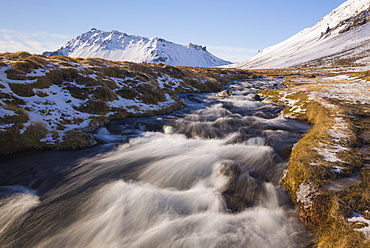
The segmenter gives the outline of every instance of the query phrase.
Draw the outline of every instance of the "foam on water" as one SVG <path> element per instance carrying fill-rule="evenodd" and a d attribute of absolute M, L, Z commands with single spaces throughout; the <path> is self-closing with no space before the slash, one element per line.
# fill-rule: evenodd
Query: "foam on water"
<path fill-rule="evenodd" d="M 279 188 L 274 175 L 283 171 L 283 166 L 275 161 L 273 149 L 269 146 L 237 144 L 227 144 L 221 139 L 189 139 L 180 134 L 146 133 L 144 138 L 137 138 L 100 158 L 86 161 L 91 166 L 79 168 L 71 182 L 76 187 L 81 181 L 80 175 L 92 182 L 103 173 L 120 174 L 124 179 L 114 180 L 100 187 L 75 211 L 80 213 L 74 222 L 38 243 L 37 247 L 61 246 L 66 247 L 273 247 L 305 247 L 309 236 L 306 229 L 299 221 L 294 210 L 287 207 L 288 202 Z M 253 200 L 252 206 L 234 214 L 229 211 L 223 193 L 234 184 L 236 193 Z M 224 163 L 237 163 L 240 169 L 237 179 L 234 172 L 225 173 Z M 124 175 L 128 165 L 135 165 L 134 173 Z M 89 183 L 83 180 L 83 184 Z M 102 165 L 105 169 L 101 170 Z"/>
<path fill-rule="evenodd" d="M 1 219 L 0 241 L 10 247 L 183 247 L 308 247 L 311 236 L 307 229 L 299 220 L 296 212 L 291 206 L 286 193 L 278 185 L 288 164 L 280 156 L 297 141 L 307 129 L 307 125 L 282 119 L 278 115 L 278 107 L 250 101 L 250 93 L 247 89 L 250 82 L 234 86 L 237 94 L 229 99 L 218 99 L 211 95 L 207 99 L 213 104 L 180 116 L 129 120 L 95 131 L 93 135 L 103 143 L 127 142 L 108 152 L 90 156 L 65 169 L 58 178 L 58 183 L 43 195 L 39 197 L 27 190 L 14 190 L 0 199 L 0 215 L 10 217 Z M 197 100 L 197 106 L 203 105 Z"/>
<path fill-rule="evenodd" d="M 29 189 L 19 185 L 13 185 L 11 186 L 4 186 L 0 187 L 0 196 L 3 198 L 0 198 L 0 241 L 3 233 L 12 227 L 13 224 L 18 224 L 23 222 L 27 215 L 28 211 L 35 207 L 40 203 L 39 198 L 36 194 L 36 191 Z"/>
<path fill-rule="evenodd" d="M 197 185 L 185 191 L 178 191 L 167 189 L 160 189 L 148 184 L 139 185 L 119 180 L 106 185 L 93 195 L 83 208 L 87 211 L 74 223 L 54 236 L 46 239 L 36 246 L 41 247 L 61 246 L 66 247 L 303 247 L 306 240 L 302 239 L 302 225 L 296 220 L 295 211 L 276 206 L 269 208 L 260 205 L 237 214 L 230 214 L 224 211 L 224 204 L 220 194 L 202 185 Z"/>

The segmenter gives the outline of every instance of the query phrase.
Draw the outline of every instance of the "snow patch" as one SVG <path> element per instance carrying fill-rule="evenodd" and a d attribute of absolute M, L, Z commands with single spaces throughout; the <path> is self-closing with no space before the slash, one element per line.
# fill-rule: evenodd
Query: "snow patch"
<path fill-rule="evenodd" d="M 367 238 L 370 238 L 370 220 L 366 219 L 363 215 L 359 214 L 360 213 L 353 212 L 353 217 L 347 219 L 347 222 L 351 225 L 357 224 L 358 225 L 362 225 L 364 226 L 360 228 L 356 228 L 353 230 L 359 231 L 364 233 Z"/>
<path fill-rule="evenodd" d="M 14 123 L 9 123 L 11 124 L 0 124 L 0 131 L 5 132 L 7 131 L 7 129 L 12 127 L 13 125 L 14 127 Z"/>
<path fill-rule="evenodd" d="M 313 206 L 313 201 L 319 194 L 316 188 L 313 184 L 309 183 L 303 184 L 304 183 L 300 184 L 298 189 L 296 193 L 297 198 L 297 202 L 300 202 L 303 206 L 303 207 L 307 209 Z"/>
<path fill-rule="evenodd" d="M 325 80 L 340 81 L 345 81 L 350 79 L 351 78 L 347 75 L 337 75 L 339 76 L 327 77 L 322 78 Z"/>
<path fill-rule="evenodd" d="M 4 109 L 6 108 L 0 108 L 0 118 L 3 118 L 7 116 L 12 116 L 16 115 L 15 111 Z"/>
<path fill-rule="evenodd" d="M 370 104 L 370 83 L 366 81 L 362 80 L 355 79 L 349 80 L 349 77 L 346 82 L 339 82 L 332 84 L 329 89 L 318 94 L 323 98 L 332 98 L 340 100 L 349 103 L 366 104 Z"/>
<path fill-rule="evenodd" d="M 335 122 L 335 123 L 331 129 L 327 132 L 334 141 L 334 142 L 338 143 L 339 142 L 347 142 L 349 139 L 349 137 L 346 131 L 347 130 L 349 129 L 348 125 L 344 120 L 343 118 L 338 117 L 334 118 Z"/>
<path fill-rule="evenodd" d="M 338 144 L 325 144 L 320 142 L 319 145 L 320 143 L 321 148 L 314 148 L 314 150 L 318 152 L 326 161 L 334 163 L 341 162 L 339 163 L 344 163 L 346 162 L 342 160 L 337 157 L 337 153 L 339 152 L 348 150 L 349 149 Z"/>

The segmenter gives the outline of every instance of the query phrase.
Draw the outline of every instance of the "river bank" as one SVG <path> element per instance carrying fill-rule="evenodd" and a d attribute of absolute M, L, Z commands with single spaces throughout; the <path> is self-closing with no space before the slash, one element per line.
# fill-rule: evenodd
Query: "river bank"
<path fill-rule="evenodd" d="M 294 148 L 289 161 L 290 165 L 282 183 L 290 192 L 292 199 L 299 207 L 300 214 L 303 221 L 314 229 L 317 236 L 317 247 L 369 247 L 369 217 L 368 213 L 370 204 L 369 178 L 369 133 L 368 124 L 370 108 L 370 95 L 369 72 L 359 72 L 350 68 L 338 68 L 318 69 L 307 68 L 307 69 L 292 69 L 290 74 L 296 74 L 285 78 L 286 87 L 275 91 L 268 91 L 260 92 L 266 96 L 270 96 L 267 101 L 287 106 L 282 113 L 288 118 L 306 120 L 314 125 L 309 132 Z M 281 70 L 264 70 L 262 74 L 279 74 L 284 71 L 285 76 L 287 71 Z"/>
<path fill-rule="evenodd" d="M 178 98 L 178 93 L 191 92 L 210 92 L 219 91 L 233 79 L 247 78 L 253 76 L 249 71 L 241 70 L 214 68 L 176 67 L 161 64 L 157 65 L 153 64 L 108 61 L 101 59 L 74 59 L 63 56 L 55 56 L 49 57 L 22 52 L 0 54 L 0 142 L 3 144 L 0 149 L 0 155 L 28 149 L 74 149 L 89 146 L 96 144 L 93 138 L 87 133 L 107 124 L 109 120 L 138 116 L 147 116 L 166 113 L 184 106 Z"/>

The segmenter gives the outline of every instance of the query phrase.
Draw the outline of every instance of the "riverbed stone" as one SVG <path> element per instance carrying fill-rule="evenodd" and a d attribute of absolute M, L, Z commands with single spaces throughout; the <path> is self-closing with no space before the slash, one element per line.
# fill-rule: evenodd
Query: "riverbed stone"
<path fill-rule="evenodd" d="M 232 95 L 234 95 L 234 93 L 230 90 L 225 90 L 220 92 L 216 95 L 219 97 L 228 97 Z"/>

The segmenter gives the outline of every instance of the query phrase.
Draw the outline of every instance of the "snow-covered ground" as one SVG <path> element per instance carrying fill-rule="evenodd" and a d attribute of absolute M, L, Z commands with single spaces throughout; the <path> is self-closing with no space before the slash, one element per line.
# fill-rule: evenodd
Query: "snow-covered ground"
<path fill-rule="evenodd" d="M 241 71 L 218 69 L 210 69 L 187 67 L 179 68 L 165 65 L 143 64 L 138 64 L 95 59 L 74 59 L 62 56 L 58 57 L 48 57 L 23 53 L 17 54 L 0 54 L 0 135 L 17 129 L 17 135 L 23 135 L 28 130 L 36 125 L 47 130 L 47 135 L 39 141 L 51 146 L 59 144 L 68 136 L 68 132 L 78 130 L 85 131 L 94 129 L 113 119 L 120 119 L 129 116 L 151 115 L 169 111 L 180 108 L 183 104 L 178 100 L 177 93 L 184 92 L 197 92 L 218 89 L 223 89 L 220 81 L 232 75 L 236 76 Z M 14 128 L 14 122 L 21 122 Z M 242 75 L 248 76 L 249 74 L 242 71 Z M 208 77 L 214 74 L 214 78 Z"/>
<path fill-rule="evenodd" d="M 314 26 L 303 30 L 290 38 L 276 45 L 263 49 L 256 55 L 249 60 L 238 64 L 231 65 L 230 67 L 245 68 L 282 68 L 306 65 L 310 65 L 309 61 L 316 61 L 314 65 L 327 66 L 342 59 L 353 58 L 357 59 L 355 62 L 359 64 L 364 63 L 369 65 L 370 62 L 368 58 L 370 54 L 370 19 L 369 15 L 370 7 L 370 0 L 349 0 L 337 8 L 324 17 Z M 319 61 L 314 60 L 323 59 Z"/>
<path fill-rule="evenodd" d="M 348 222 L 352 225 L 356 224 L 358 225 L 362 225 L 362 227 L 356 228 L 354 229 L 356 230 L 364 233 L 367 238 L 370 238 L 370 220 L 367 219 L 362 215 L 358 213 L 354 212 L 353 215 L 353 217 L 347 219 Z"/>

